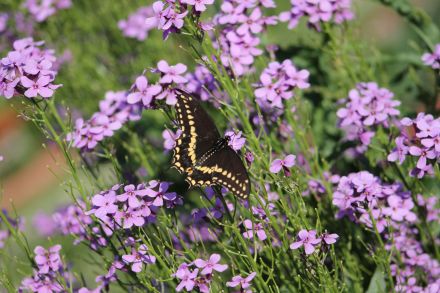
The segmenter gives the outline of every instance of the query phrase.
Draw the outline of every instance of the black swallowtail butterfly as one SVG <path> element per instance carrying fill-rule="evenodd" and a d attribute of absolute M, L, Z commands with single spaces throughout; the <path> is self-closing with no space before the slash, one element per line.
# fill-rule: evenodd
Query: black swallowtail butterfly
<path fill-rule="evenodd" d="M 175 107 L 176 111 L 178 124 L 182 132 L 181 136 L 177 139 L 173 154 L 173 166 L 181 173 L 187 173 L 187 182 L 192 186 L 201 186 L 220 185 L 226 187 L 234 194 L 242 198 L 247 198 L 250 192 L 250 180 L 244 164 L 238 154 L 228 145 L 229 137 L 221 137 L 213 121 L 200 105 L 196 98 L 181 90 L 177 90 L 177 103 Z"/>

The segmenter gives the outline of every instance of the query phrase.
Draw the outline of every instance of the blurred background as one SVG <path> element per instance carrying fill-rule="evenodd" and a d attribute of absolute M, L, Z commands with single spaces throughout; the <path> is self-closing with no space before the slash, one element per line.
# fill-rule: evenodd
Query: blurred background
<path fill-rule="evenodd" d="M 58 11 L 43 22 L 34 22 L 21 1 L 15 0 L 1 0 L 0 5 L 0 13 L 7 13 L 10 17 L 4 30 L 0 32 L 0 56 L 4 57 L 11 46 L 11 39 L 31 36 L 36 40 L 45 40 L 47 48 L 53 48 L 63 61 L 56 82 L 64 85 L 56 93 L 57 101 L 61 102 L 63 109 L 69 109 L 73 116 L 78 115 L 88 118 L 98 107 L 98 103 L 104 96 L 107 91 L 127 90 L 135 78 L 146 68 L 155 66 L 160 59 L 165 59 L 171 64 L 179 62 L 186 63 L 190 69 L 195 65 L 190 56 L 178 47 L 179 38 L 171 38 L 164 43 L 160 32 L 153 30 L 144 41 L 126 37 L 118 27 L 118 21 L 125 19 L 140 7 L 150 5 L 152 1 L 125 0 L 121 1 L 102 1 L 74 0 L 70 8 Z M 37 226 L 50 229 L 50 215 L 53 211 L 71 200 L 62 184 L 67 176 L 64 159 L 54 145 L 44 139 L 39 130 L 30 122 L 26 120 L 26 113 L 22 113 L 22 99 L 7 100 L 0 98 L 0 161 L 1 207 L 12 211 L 12 203 L 18 214 L 25 218 L 25 228 L 30 238 L 31 245 L 44 243 L 44 231 L 35 230 Z M 363 41 L 363 50 L 371 51 L 372 56 L 380 52 L 382 56 L 392 56 L 397 52 L 412 51 L 417 56 L 422 56 L 416 47 L 417 38 L 407 23 L 391 9 L 373 0 L 354 0 L 356 19 L 351 25 L 351 33 L 357 34 Z M 293 44 L 298 47 L 316 45 L 319 34 L 307 28 L 304 24 L 292 31 L 287 30 L 285 23 L 280 23 L 265 36 L 264 44 L 278 43 L 285 52 Z M 426 109 L 417 98 L 421 91 L 413 92 L 410 86 L 392 89 L 404 103 L 404 107 L 413 111 Z M 436 21 L 440 22 L 440 0 L 415 0 L 410 2 L 427 12 Z M 336 83 L 335 88 L 329 95 L 333 101 L 346 96 L 347 90 Z M 67 254 L 81 254 L 81 250 L 73 250 L 71 242 L 63 244 Z M 277 1 L 280 6 L 277 11 L 286 10 L 289 5 L 287 0 Z M 398 71 L 400 64 L 394 59 L 391 65 L 385 58 L 384 63 Z M 301 66 L 306 67 L 299 58 L 297 63 Z M 156 136 L 160 141 L 160 132 Z M 41 225 L 32 225 L 35 221 Z M 19 31 L 17 21 L 21 26 Z"/>

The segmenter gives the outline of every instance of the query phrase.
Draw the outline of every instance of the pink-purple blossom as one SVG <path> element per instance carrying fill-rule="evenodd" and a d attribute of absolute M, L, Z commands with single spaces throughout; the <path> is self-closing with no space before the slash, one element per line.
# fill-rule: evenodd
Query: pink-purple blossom
<path fill-rule="evenodd" d="M 243 221 L 243 225 L 246 230 L 247 231 L 243 232 L 243 237 L 249 239 L 253 239 L 255 234 L 260 241 L 263 241 L 267 239 L 267 236 L 262 223 L 253 223 L 251 220 L 247 219 Z"/>
<path fill-rule="evenodd" d="M 194 6 L 194 9 L 199 12 L 202 12 L 206 10 L 207 9 L 207 5 L 212 5 L 214 2 L 214 0 L 182 0 L 182 3 L 186 3 L 186 4 Z"/>
<path fill-rule="evenodd" d="M 321 244 L 321 239 L 316 237 L 316 231 L 312 230 L 309 231 L 304 229 L 300 231 L 299 232 L 297 238 L 298 238 L 296 242 L 294 242 L 290 245 L 290 249 L 294 250 L 303 247 L 306 254 L 307 255 L 312 254 L 315 250 L 316 244 L 317 246 L 320 242 Z"/>
<path fill-rule="evenodd" d="M 146 77 L 142 75 L 142 76 L 137 77 L 135 84 L 135 90 L 127 96 L 127 104 L 136 104 L 141 103 L 144 107 L 148 108 L 150 107 L 154 97 L 160 93 L 162 89 L 160 85 L 149 85 Z"/>
<path fill-rule="evenodd" d="M 331 21 L 337 24 L 350 20 L 354 18 L 354 14 L 352 10 L 352 0 L 290 0 L 292 8 L 288 11 L 282 12 L 279 17 L 280 21 L 284 22 L 288 22 L 288 28 L 292 29 L 296 27 L 301 19 L 302 18 L 307 18 L 308 24 L 319 31 L 322 23 Z"/>
<path fill-rule="evenodd" d="M 144 244 L 142 244 L 136 249 L 133 248 L 130 254 L 123 255 L 122 258 L 125 262 L 131 265 L 131 269 L 132 271 L 137 273 L 141 272 L 142 268 L 143 268 L 144 264 L 154 264 L 156 261 L 156 257 L 152 255 L 147 254 L 148 250 L 148 247 Z"/>
<path fill-rule="evenodd" d="M 66 9 L 70 8 L 72 4 L 71 0 L 25 0 L 24 7 L 30 12 L 34 19 L 38 22 L 42 22 L 50 16 L 54 14 L 59 10 Z"/>
<path fill-rule="evenodd" d="M 227 131 L 224 136 L 229 138 L 228 145 L 233 149 L 236 151 L 238 151 L 242 149 L 246 142 L 246 138 L 244 137 L 242 137 L 242 133 L 241 131 L 237 132 L 231 131 Z"/>
<path fill-rule="evenodd" d="M 35 255 L 36 253 L 35 260 L 36 264 L 38 265 L 39 271 L 40 273 L 47 274 L 50 270 L 54 271 L 58 271 L 61 265 L 61 259 L 59 253 L 61 249 L 61 245 L 56 245 L 47 249 L 47 250 L 40 246 L 37 246 L 34 250 Z"/>
<path fill-rule="evenodd" d="M 294 166 L 296 161 L 296 156 L 291 154 L 287 156 L 283 159 L 276 159 L 271 163 L 270 168 L 270 172 L 274 173 L 278 173 L 283 169 L 286 176 L 290 176 L 290 168 Z"/>
<path fill-rule="evenodd" d="M 144 41 L 148 36 L 149 31 L 156 28 L 158 24 L 156 18 L 154 18 L 154 12 L 152 6 L 144 6 L 146 7 L 141 7 L 135 12 L 129 15 L 127 19 L 119 21 L 118 24 L 119 29 L 123 32 L 124 36 L 136 39 L 140 41 Z"/>
<path fill-rule="evenodd" d="M 435 47 L 434 51 L 431 53 L 427 53 L 423 54 L 422 59 L 423 63 L 428 66 L 436 70 L 440 69 L 440 44 L 437 44 Z"/>
<path fill-rule="evenodd" d="M 221 257 L 219 254 L 212 254 L 209 258 L 208 260 L 198 259 L 195 260 L 194 263 L 200 270 L 201 268 L 201 274 L 204 275 L 212 274 L 214 270 L 215 271 L 218 272 L 222 272 L 226 270 L 228 266 L 224 264 L 219 264 Z"/>
<path fill-rule="evenodd" d="M 164 60 L 159 61 L 157 65 L 158 71 L 162 72 L 162 76 L 160 80 L 160 83 L 165 84 L 169 84 L 173 83 L 177 84 L 186 83 L 187 79 L 186 78 L 182 76 L 186 71 L 187 69 L 186 65 L 179 63 L 175 65 L 170 65 Z"/>
<path fill-rule="evenodd" d="M 226 286 L 233 288 L 234 287 L 240 286 L 242 290 L 243 289 L 247 289 L 250 288 L 251 284 L 251 281 L 255 278 L 256 274 L 256 272 L 252 272 L 245 277 L 243 277 L 240 275 L 234 276 L 231 280 L 231 281 L 226 282 Z"/>
<path fill-rule="evenodd" d="M 166 129 L 162 132 L 162 136 L 164 140 L 164 141 L 163 145 L 165 150 L 168 151 L 172 150 L 175 146 L 176 140 L 181 136 L 182 132 L 179 128 L 176 132 L 174 132 L 170 129 Z"/>

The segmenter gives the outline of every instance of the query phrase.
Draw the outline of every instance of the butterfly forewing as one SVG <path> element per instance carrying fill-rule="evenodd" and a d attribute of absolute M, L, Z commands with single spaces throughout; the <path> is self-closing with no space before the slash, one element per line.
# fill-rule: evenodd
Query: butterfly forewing
<path fill-rule="evenodd" d="M 196 163 L 197 159 L 204 155 L 220 137 L 217 128 L 212 120 L 194 97 L 182 91 L 177 90 L 177 103 L 175 107 L 179 126 L 182 131 L 182 140 L 186 140 L 187 144 L 183 141 L 182 142 L 183 146 L 187 148 L 187 153 L 181 155 L 179 159 L 175 157 L 176 162 L 187 157 L 194 166 Z M 179 141 L 175 144 L 178 145 Z"/>

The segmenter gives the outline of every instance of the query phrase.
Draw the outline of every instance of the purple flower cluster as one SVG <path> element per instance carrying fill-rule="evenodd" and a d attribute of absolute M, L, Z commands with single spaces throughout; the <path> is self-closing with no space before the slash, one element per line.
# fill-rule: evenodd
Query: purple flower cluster
<path fill-rule="evenodd" d="M 431 114 L 419 113 L 415 119 L 411 119 L 406 117 L 400 121 L 401 127 L 401 133 L 395 140 L 396 146 L 388 156 L 388 161 L 394 162 L 398 161 L 400 165 L 404 162 L 407 156 L 413 156 L 417 161 L 416 166 L 410 171 L 410 176 L 421 178 L 427 174 L 432 176 L 434 173 L 433 165 L 440 161 L 440 118 L 435 119 Z"/>
<path fill-rule="evenodd" d="M 256 272 L 251 272 L 247 277 L 243 277 L 239 275 L 233 277 L 230 281 L 226 283 L 226 286 L 233 288 L 239 286 L 240 286 L 240 291 L 238 292 L 248 293 L 252 293 L 252 290 L 249 289 L 251 285 L 250 282 L 255 278 L 256 274 Z"/>
<path fill-rule="evenodd" d="M 423 54 L 422 59 L 423 63 L 428 66 L 432 67 L 433 69 L 438 70 L 440 69 L 440 44 L 437 44 L 435 47 L 434 52 L 430 53 L 427 53 Z"/>
<path fill-rule="evenodd" d="M 53 82 L 57 73 L 54 69 L 54 63 L 56 60 L 53 50 L 43 49 L 40 48 L 45 42 L 34 42 L 32 38 L 19 39 L 13 43 L 14 50 L 9 52 L 6 57 L 0 59 L 0 95 L 9 99 L 16 95 L 23 94 L 29 98 L 41 97 L 46 99 L 52 97 L 56 89 L 62 85 L 54 85 Z"/>
<path fill-rule="evenodd" d="M 394 291 L 398 292 L 440 292 L 440 264 L 437 259 L 432 257 L 424 251 L 422 244 L 417 240 L 419 231 L 406 223 L 397 224 L 393 223 L 393 231 L 391 235 L 386 234 L 385 237 L 387 241 L 386 249 L 390 251 L 392 256 L 391 263 L 391 273 L 396 278 Z"/>
<path fill-rule="evenodd" d="M 104 223 L 112 230 L 117 229 L 129 229 L 133 227 L 140 227 L 148 223 L 154 222 L 158 211 L 161 207 L 165 206 L 169 208 L 182 204 L 182 199 L 174 192 L 167 191 L 171 184 L 167 182 L 161 182 L 153 180 L 147 184 L 131 185 L 114 185 L 111 189 L 100 193 L 93 196 L 91 201 L 92 205 L 92 209 L 85 214 L 89 215 L 93 214 Z"/>
<path fill-rule="evenodd" d="M 389 231 L 385 230 L 382 234 L 386 242 L 385 248 L 391 252 L 391 264 L 390 266 L 391 272 L 395 279 L 395 286 L 394 290 L 397 292 L 438 292 L 440 289 L 440 262 L 425 252 L 423 247 L 419 240 L 419 230 L 415 228 L 412 221 L 402 214 L 402 207 L 395 209 L 395 213 L 399 221 L 390 221 L 392 227 Z M 439 222 L 440 209 L 436 208 L 437 198 L 435 197 L 425 198 L 421 195 L 417 195 L 417 203 L 426 215 L 426 222 Z M 384 209 L 384 213 L 388 212 Z M 405 217 L 403 221 L 400 220 Z"/>
<path fill-rule="evenodd" d="M 176 92 L 175 88 L 182 86 L 188 81 L 186 77 L 183 76 L 187 69 L 186 65 L 179 63 L 175 65 L 170 65 L 164 60 L 162 60 L 157 63 L 157 68 L 151 71 L 160 74 L 159 84 L 149 84 L 148 80 L 144 75 L 137 77 L 135 84 L 132 88 L 132 92 L 127 97 L 128 104 L 141 106 L 146 109 L 153 108 L 157 100 L 165 100 L 166 104 L 170 105 L 174 105 L 177 103 Z"/>
<path fill-rule="evenodd" d="M 188 13 L 188 11 L 183 9 L 183 6 L 177 7 L 175 1 L 155 1 L 152 6 L 154 12 L 154 16 L 147 19 L 147 24 L 150 25 L 156 24 L 157 28 L 163 31 L 163 38 L 167 39 L 170 33 L 179 33 L 184 25 L 184 19 Z"/>
<path fill-rule="evenodd" d="M 42 246 L 37 246 L 34 251 L 35 255 L 35 261 L 37 268 L 34 272 L 33 277 L 25 278 L 22 282 L 20 290 L 28 290 L 32 292 L 62 292 L 63 289 L 58 278 L 64 278 L 68 276 L 65 272 L 65 267 L 62 261 L 59 253 L 61 249 L 61 245 L 55 245 L 46 250 Z"/>
<path fill-rule="evenodd" d="M 269 63 L 268 67 L 264 69 L 260 76 L 260 83 L 255 85 L 256 89 L 255 90 L 256 101 L 263 110 L 267 111 L 273 108 L 283 109 L 283 100 L 287 100 L 293 97 L 293 92 L 294 88 L 305 89 L 311 85 L 308 82 L 309 72 L 306 70 L 300 70 L 296 68 L 290 60 L 284 60 L 282 63 L 274 62 Z"/>
<path fill-rule="evenodd" d="M 157 23 L 154 17 L 155 13 L 152 6 L 146 6 L 140 8 L 132 14 L 128 16 L 128 19 L 119 21 L 118 24 L 119 29 L 122 31 L 124 36 L 132 38 L 136 38 L 137 40 L 141 41 L 145 40 L 148 36 L 148 32 L 157 27 Z"/>
<path fill-rule="evenodd" d="M 339 208 L 337 218 L 348 217 L 353 221 L 363 224 L 369 228 L 373 228 L 373 222 L 379 233 L 384 232 L 385 228 L 391 223 L 399 223 L 403 222 L 412 223 L 416 222 L 417 218 L 416 214 L 412 210 L 414 207 L 414 203 L 410 196 L 410 193 L 403 191 L 401 184 L 383 184 L 379 178 L 366 171 L 362 171 L 357 173 L 352 173 L 347 176 L 341 177 L 333 194 L 333 204 Z"/>
<path fill-rule="evenodd" d="M 317 237 L 317 232 L 314 230 L 307 230 L 303 229 L 299 231 L 297 237 L 297 241 L 292 243 L 290 246 L 290 249 L 295 250 L 301 248 L 299 247 L 304 247 L 305 255 L 309 255 L 316 251 L 316 246 L 319 244 L 323 245 L 323 247 L 336 243 L 336 242 L 339 237 L 337 234 L 333 234 L 323 233 L 321 236 Z"/>
<path fill-rule="evenodd" d="M 336 112 L 339 119 L 339 127 L 343 129 L 345 133 L 345 139 L 349 141 L 360 141 L 362 145 L 357 147 L 356 150 L 359 154 L 365 152 L 375 134 L 375 130 L 379 125 L 388 129 L 391 118 L 400 114 L 396 107 L 400 105 L 400 101 L 393 99 L 394 94 L 386 88 L 381 88 L 373 81 L 368 83 L 358 83 L 355 89 L 350 90 L 348 97 L 344 102 L 346 102 L 345 107 L 341 108 Z"/>
<path fill-rule="evenodd" d="M 42 22 L 50 16 L 54 14 L 59 10 L 66 9 L 70 8 L 72 4 L 71 0 L 26 0 L 24 6 L 30 13 L 34 19 L 38 22 Z"/>
<path fill-rule="evenodd" d="M 187 73 L 185 76 L 188 81 L 183 88 L 188 92 L 194 94 L 199 97 L 202 101 L 206 101 L 210 100 L 212 96 L 221 97 L 225 95 L 219 91 L 219 85 L 212 74 L 206 67 L 201 65 L 197 65 L 193 73 Z"/>
<path fill-rule="evenodd" d="M 257 35 L 265 30 L 268 25 L 275 25 L 277 22 L 277 18 L 273 16 L 263 16 L 262 7 L 272 8 L 276 7 L 273 1 L 247 1 L 227 0 L 221 6 L 221 12 L 214 17 L 214 24 L 221 27 L 218 46 L 221 50 L 221 54 L 220 58 L 223 65 L 231 70 L 233 75 L 237 76 L 241 76 L 251 71 L 256 56 L 262 55 L 263 51 L 257 47 L 260 43 L 260 39 Z"/>
<path fill-rule="evenodd" d="M 122 91 L 116 92 L 111 91 L 106 93 L 104 100 L 101 101 L 99 105 L 99 112 L 94 113 L 88 121 L 85 121 L 81 118 L 77 119 L 75 123 L 75 127 L 74 131 L 68 134 L 66 138 L 67 141 L 71 142 L 74 147 L 85 151 L 94 149 L 98 143 L 108 137 L 113 136 L 114 132 L 120 129 L 126 122 L 139 120 L 141 116 L 141 108 L 137 105 L 132 105 L 127 103 L 127 93 Z"/>
<path fill-rule="evenodd" d="M 351 9 L 352 4 L 350 0 L 290 0 L 292 6 L 290 11 L 282 12 L 279 17 L 281 22 L 288 22 L 288 28 L 291 29 L 295 28 L 298 24 L 301 18 L 307 18 L 308 24 L 317 30 L 320 30 L 321 23 L 333 21 L 335 23 L 339 24 L 354 18 L 354 14 Z"/>
<path fill-rule="evenodd" d="M 177 270 L 173 275 L 175 277 L 181 281 L 176 288 L 176 291 L 179 292 L 184 289 L 189 292 L 196 288 L 201 292 L 206 293 L 210 292 L 209 286 L 212 280 L 213 272 L 222 272 L 226 270 L 228 266 L 220 263 L 221 256 L 218 254 L 212 254 L 208 260 L 198 259 L 191 263 L 182 263 Z"/>
<path fill-rule="evenodd" d="M 63 263 L 61 255 L 60 256 L 61 245 L 55 245 L 46 249 L 38 245 L 35 249 L 34 248 L 36 269 L 34 271 L 33 276 L 23 279 L 20 287 L 19 292 L 27 291 L 34 292 L 65 292 L 71 285 L 74 281 L 73 276 L 67 269 L 66 265 Z M 114 263 L 110 268 L 107 274 L 96 278 L 96 282 L 101 284 L 96 289 L 90 290 L 86 288 L 72 289 L 72 292 L 79 293 L 97 293 L 108 286 L 112 282 L 116 281 L 116 269 L 122 269 L 121 265 Z"/>

